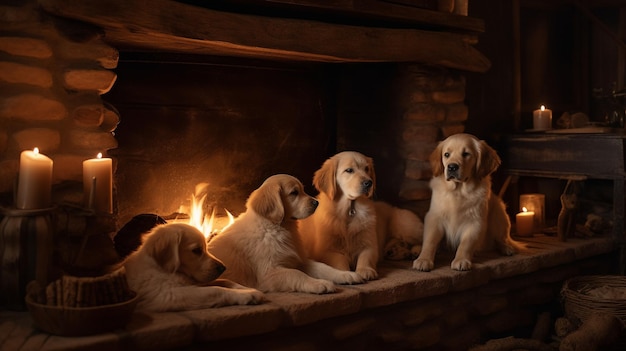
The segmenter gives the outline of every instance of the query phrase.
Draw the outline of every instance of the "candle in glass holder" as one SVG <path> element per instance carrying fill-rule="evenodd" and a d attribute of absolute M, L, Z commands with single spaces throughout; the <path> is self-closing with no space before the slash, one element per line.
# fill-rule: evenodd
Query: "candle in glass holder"
<path fill-rule="evenodd" d="M 548 130 L 552 128 L 552 110 L 548 109 L 543 105 L 541 105 L 540 109 L 534 110 L 533 113 L 533 129 L 538 130 Z"/>
<path fill-rule="evenodd" d="M 516 224 L 517 234 L 520 236 L 531 236 L 534 230 L 534 212 L 529 211 L 524 207 L 522 211 L 516 215 Z"/>
<path fill-rule="evenodd" d="M 31 150 L 26 150 L 21 153 L 20 160 L 16 205 L 20 209 L 41 209 L 51 207 L 51 190 L 53 162 L 50 158 L 40 153 L 38 147 Z"/>
<path fill-rule="evenodd" d="M 84 203 L 85 207 L 89 208 L 101 213 L 112 213 L 112 158 L 103 158 L 100 152 L 96 158 L 83 161 L 83 175 Z"/>

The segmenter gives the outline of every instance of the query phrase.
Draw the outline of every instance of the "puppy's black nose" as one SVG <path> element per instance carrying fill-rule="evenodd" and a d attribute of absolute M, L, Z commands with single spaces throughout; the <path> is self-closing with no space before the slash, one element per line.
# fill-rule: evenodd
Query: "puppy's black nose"
<path fill-rule="evenodd" d="M 311 204 L 313 208 L 318 208 L 316 207 L 320 204 L 319 203 L 316 199 L 312 199 L 311 202 Z"/>
<path fill-rule="evenodd" d="M 365 189 L 369 189 L 373 185 L 373 181 L 371 180 L 365 180 L 364 182 L 363 180 L 362 187 Z"/>
<path fill-rule="evenodd" d="M 447 166 L 448 171 L 454 172 L 458 171 L 459 167 L 459 165 L 455 163 L 452 163 Z"/>

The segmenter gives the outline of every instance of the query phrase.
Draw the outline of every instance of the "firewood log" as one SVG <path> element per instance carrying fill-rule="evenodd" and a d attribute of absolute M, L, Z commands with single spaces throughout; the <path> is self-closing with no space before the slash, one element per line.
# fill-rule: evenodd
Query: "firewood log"
<path fill-rule="evenodd" d="M 613 314 L 601 312 L 593 312 L 583 323 L 578 329 L 565 337 L 560 343 L 559 351 L 593 351 L 606 350 L 618 340 L 622 331 L 623 325 L 620 319 Z"/>

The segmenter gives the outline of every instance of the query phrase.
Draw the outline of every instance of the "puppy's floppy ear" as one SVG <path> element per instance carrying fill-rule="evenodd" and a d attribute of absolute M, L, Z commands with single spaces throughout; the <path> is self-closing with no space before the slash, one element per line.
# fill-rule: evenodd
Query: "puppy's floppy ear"
<path fill-rule="evenodd" d="M 329 198 L 334 199 L 336 191 L 336 179 L 337 161 L 336 157 L 331 157 L 323 163 L 322 167 L 314 173 L 313 184 L 318 191 L 327 194 Z"/>
<path fill-rule="evenodd" d="M 284 208 L 280 192 L 281 192 L 281 187 L 277 184 L 263 184 L 261 187 L 252 192 L 246 204 L 246 207 L 252 210 L 261 216 L 276 224 L 282 223 L 284 216 Z"/>
<path fill-rule="evenodd" d="M 491 147 L 483 140 L 477 142 L 478 146 L 479 154 L 476 167 L 476 173 L 477 177 L 482 178 L 486 177 L 495 171 L 501 164 L 501 160 L 496 151 Z"/>
<path fill-rule="evenodd" d="M 443 166 L 442 159 L 442 154 L 443 142 L 439 142 L 437 146 L 430 155 L 429 161 L 431 166 L 433 177 L 436 177 L 442 175 L 444 171 Z"/>
<path fill-rule="evenodd" d="M 182 238 L 182 233 L 176 228 L 165 225 L 163 225 L 154 229 L 154 231 L 146 241 L 145 245 L 145 249 L 150 256 L 154 258 L 157 263 L 166 271 L 170 273 L 175 273 L 178 269 L 180 265 L 179 252 L 179 248 Z"/>

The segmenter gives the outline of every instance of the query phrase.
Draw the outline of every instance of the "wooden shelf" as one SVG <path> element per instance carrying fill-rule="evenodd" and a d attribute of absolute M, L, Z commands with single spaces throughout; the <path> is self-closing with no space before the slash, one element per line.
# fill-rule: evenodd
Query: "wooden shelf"
<path fill-rule="evenodd" d="M 262 16 L 253 14 L 223 11 L 167 0 L 138 1 L 132 0 L 112 0 L 104 2 L 97 0 L 72 1 L 58 0 L 40 0 L 40 4 L 45 11 L 57 16 L 81 21 L 95 25 L 103 29 L 105 33 L 105 41 L 122 50 L 148 50 L 164 52 L 318 62 L 416 62 L 475 72 L 486 72 L 490 66 L 490 61 L 472 46 L 477 43 L 476 33 L 449 32 L 408 28 L 392 28 L 323 22 L 308 19 Z"/>

